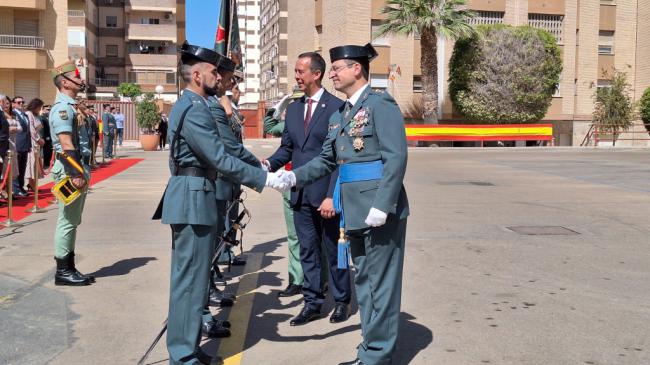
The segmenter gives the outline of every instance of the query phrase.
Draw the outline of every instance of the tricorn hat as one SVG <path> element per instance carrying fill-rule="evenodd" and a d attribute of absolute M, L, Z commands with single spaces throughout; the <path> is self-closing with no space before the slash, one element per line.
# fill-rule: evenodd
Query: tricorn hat
<path fill-rule="evenodd" d="M 192 45 L 185 41 L 180 48 L 181 58 L 181 62 L 185 63 L 191 60 L 196 60 L 208 63 L 215 65 L 219 69 L 226 71 L 234 72 L 235 68 L 235 63 L 225 56 L 213 50 L 195 45 Z"/>
<path fill-rule="evenodd" d="M 353 45 L 347 45 L 335 47 L 329 50 L 331 62 L 334 62 L 341 59 L 351 59 L 361 61 L 369 62 L 378 56 L 378 53 L 370 43 L 363 46 Z"/>

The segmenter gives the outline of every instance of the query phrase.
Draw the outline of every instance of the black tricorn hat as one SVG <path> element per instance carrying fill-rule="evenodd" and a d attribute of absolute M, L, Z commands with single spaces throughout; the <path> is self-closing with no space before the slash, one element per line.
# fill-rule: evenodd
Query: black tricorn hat
<path fill-rule="evenodd" d="M 334 62 L 341 59 L 348 59 L 359 60 L 369 62 L 378 56 L 378 53 L 370 43 L 363 46 L 353 45 L 347 45 L 335 47 L 329 50 L 331 62 Z"/>
<path fill-rule="evenodd" d="M 234 72 L 235 68 L 235 63 L 228 58 L 213 50 L 198 46 L 192 45 L 185 41 L 181 46 L 180 50 L 182 63 L 186 63 L 190 60 L 196 60 L 208 63 L 215 65 L 219 69 L 226 71 Z"/>

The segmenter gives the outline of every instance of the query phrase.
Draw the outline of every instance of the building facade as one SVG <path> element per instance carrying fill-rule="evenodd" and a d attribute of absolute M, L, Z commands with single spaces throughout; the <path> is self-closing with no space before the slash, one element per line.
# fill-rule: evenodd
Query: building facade
<path fill-rule="evenodd" d="M 646 87 L 650 86 L 650 40 L 647 36 L 650 26 L 650 0 L 468 0 L 467 6 L 478 13 L 472 24 L 496 24 L 529 25 L 545 29 L 555 36 L 562 50 L 563 70 L 560 83 L 544 121 L 554 122 L 557 145 L 578 145 L 586 132 L 581 129 L 589 124 L 593 107 L 593 95 L 596 87 L 607 87 L 614 68 L 625 71 L 634 89 L 634 99 L 638 100 Z M 370 66 L 370 82 L 373 88 L 385 89 L 394 95 L 403 110 L 411 103 L 417 102 L 421 94 L 420 44 L 417 37 L 375 37 L 376 31 L 387 20 L 380 10 L 385 6 L 385 0 L 288 0 L 284 1 L 263 0 L 262 34 L 271 33 L 269 44 L 262 39 L 264 46 L 260 62 L 264 70 L 270 70 L 280 80 L 262 93 L 262 99 L 271 100 L 279 93 L 288 93 L 293 83 L 287 80 L 287 58 L 290 76 L 293 61 L 299 53 L 316 49 L 328 59 L 327 51 L 332 47 L 343 44 L 364 44 L 370 41 L 380 54 Z M 439 46 L 439 73 L 440 117 L 443 122 L 463 118 L 455 113 L 448 91 L 447 82 L 449 75 L 448 65 L 453 49 L 453 42 L 441 40 Z M 268 21 L 264 21 L 264 3 L 278 3 L 280 14 L 275 18 L 270 15 Z M 276 60 L 263 52 L 277 44 L 280 56 Z M 275 21 L 279 24 L 279 31 L 275 39 L 272 30 Z M 331 90 L 331 83 L 327 79 L 323 84 Z M 286 28 L 281 20 L 286 19 Z"/>
<path fill-rule="evenodd" d="M 242 93 L 240 101 L 240 108 L 245 109 L 256 109 L 260 98 L 260 79 L 261 75 L 260 56 L 260 22 L 261 6 L 262 0 L 237 1 L 238 8 L 237 11 L 241 47 L 243 56 L 242 60 L 244 68 L 244 80 L 239 86 Z"/>
<path fill-rule="evenodd" d="M 261 0 L 260 27 L 260 56 L 259 60 L 260 68 L 260 99 L 267 101 L 276 100 L 285 95 L 292 85 L 287 78 L 288 67 L 287 62 L 287 48 L 288 40 L 287 25 L 289 21 L 288 16 L 288 4 L 291 0 Z M 311 1 L 304 1 L 305 4 Z"/>

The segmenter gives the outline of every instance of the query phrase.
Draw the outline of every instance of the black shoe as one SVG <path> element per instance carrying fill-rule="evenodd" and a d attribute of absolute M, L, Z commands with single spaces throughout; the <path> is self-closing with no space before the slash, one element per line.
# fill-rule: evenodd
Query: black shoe
<path fill-rule="evenodd" d="M 302 290 L 302 286 L 291 283 L 285 288 L 285 289 L 279 292 L 278 293 L 278 297 L 289 297 L 301 294 Z"/>
<path fill-rule="evenodd" d="M 93 275 L 86 275 L 81 273 L 77 270 L 75 266 L 75 262 L 74 258 L 75 254 L 76 253 L 72 252 L 68 255 L 68 264 L 70 269 L 76 272 L 76 274 L 80 276 L 80 277 L 87 278 L 90 283 L 95 283 L 95 276 Z"/>
<path fill-rule="evenodd" d="M 207 322 L 202 324 L 201 330 L 203 336 L 211 338 L 221 338 L 230 337 L 231 335 L 229 328 L 224 327 L 220 326 L 218 322 Z"/>
<path fill-rule="evenodd" d="M 19 191 L 13 193 L 13 198 L 15 199 L 27 197 L 29 195 L 25 192 Z"/>
<path fill-rule="evenodd" d="M 196 358 L 201 364 L 206 365 L 223 364 L 223 360 L 221 357 L 217 356 L 213 357 L 207 354 L 200 349 L 202 348 L 198 348 L 196 354 Z"/>
<path fill-rule="evenodd" d="M 234 257 L 232 260 L 231 265 L 234 266 L 242 266 L 246 265 L 247 260 L 245 258 L 239 257 Z"/>
<path fill-rule="evenodd" d="M 229 328 L 231 328 L 231 323 L 227 320 L 221 320 L 216 317 L 217 316 L 212 316 L 212 320 L 218 325 L 222 327 Z"/>
<path fill-rule="evenodd" d="M 55 277 L 55 285 L 81 286 L 90 285 L 90 281 L 86 278 L 81 276 L 76 272 L 70 268 L 68 263 L 69 259 L 68 254 L 63 258 L 55 258 L 57 266 Z"/>
<path fill-rule="evenodd" d="M 224 293 L 217 289 L 213 287 L 210 288 L 209 302 L 209 306 L 214 307 L 231 307 L 234 303 L 234 296 L 228 293 Z"/>
<path fill-rule="evenodd" d="M 340 365 L 363 365 L 363 363 L 357 357 L 357 359 L 348 362 L 344 362 L 338 364 Z"/>
<path fill-rule="evenodd" d="M 299 314 L 290 321 L 290 326 L 296 326 L 303 325 L 314 320 L 322 318 L 322 315 L 319 309 L 313 309 L 305 306 Z"/>
<path fill-rule="evenodd" d="M 338 323 L 346 321 L 349 317 L 350 313 L 350 305 L 346 303 L 336 303 L 335 309 L 334 310 L 330 317 L 330 322 L 333 323 Z"/>

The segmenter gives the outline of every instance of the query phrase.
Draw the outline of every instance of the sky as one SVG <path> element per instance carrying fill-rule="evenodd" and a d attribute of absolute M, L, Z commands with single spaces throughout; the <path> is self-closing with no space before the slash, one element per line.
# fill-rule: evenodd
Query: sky
<path fill-rule="evenodd" d="M 191 44 L 213 49 L 218 21 L 219 13 L 219 8 L 221 0 L 186 0 L 186 37 L 189 43 Z"/>

